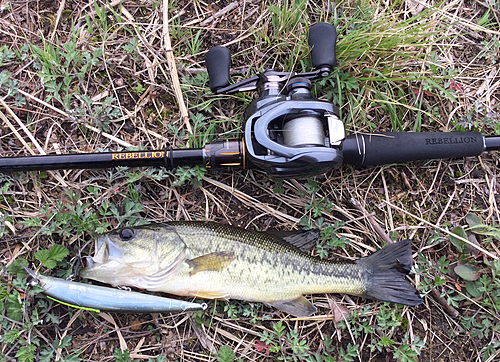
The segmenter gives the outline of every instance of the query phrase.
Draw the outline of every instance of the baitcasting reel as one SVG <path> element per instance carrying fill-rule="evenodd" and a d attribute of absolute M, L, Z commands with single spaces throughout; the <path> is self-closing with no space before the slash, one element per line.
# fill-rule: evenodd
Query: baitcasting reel
<path fill-rule="evenodd" d="M 328 76 L 335 66 L 336 29 L 333 25 L 326 23 L 319 23 L 310 28 L 308 41 L 311 48 L 311 60 L 316 71 L 305 73 L 278 72 L 270 69 L 258 75 L 231 85 L 229 83 L 229 72 L 231 64 L 231 55 L 229 49 L 219 46 L 211 49 L 206 56 L 206 66 L 208 70 L 211 90 L 217 94 L 229 94 L 257 90 L 259 94 L 258 98 L 254 99 L 244 113 L 244 138 L 245 162 L 253 167 L 262 169 L 271 175 L 283 177 L 305 177 L 322 173 L 340 167 L 343 161 L 341 143 L 345 136 L 344 126 L 338 115 L 338 110 L 333 104 L 315 99 L 311 93 L 311 80 Z"/>

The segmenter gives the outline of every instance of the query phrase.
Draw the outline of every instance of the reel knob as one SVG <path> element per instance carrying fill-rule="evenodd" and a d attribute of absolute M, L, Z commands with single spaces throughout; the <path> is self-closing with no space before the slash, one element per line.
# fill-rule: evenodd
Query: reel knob
<path fill-rule="evenodd" d="M 336 54 L 335 50 L 337 37 L 336 29 L 332 24 L 323 22 L 324 23 L 318 23 L 312 26 L 309 30 L 308 42 L 311 49 L 311 58 L 312 64 L 315 69 L 320 69 L 322 70 L 321 74 L 323 77 L 328 75 L 333 69 L 336 63 Z"/>
<path fill-rule="evenodd" d="M 208 51 L 205 57 L 205 61 L 207 70 L 209 75 L 209 79 L 210 89 L 215 93 L 219 89 L 229 86 L 230 82 L 231 53 L 229 49 L 223 46 L 216 46 Z"/>

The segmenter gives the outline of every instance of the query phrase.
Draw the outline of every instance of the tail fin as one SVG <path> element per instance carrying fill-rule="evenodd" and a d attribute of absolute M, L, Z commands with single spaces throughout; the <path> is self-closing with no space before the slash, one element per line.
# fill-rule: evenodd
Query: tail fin
<path fill-rule="evenodd" d="M 366 268 L 366 276 L 367 276 L 365 297 L 390 302 L 413 306 L 421 304 L 423 302 L 421 298 L 414 287 L 406 280 L 405 276 L 410 272 L 412 264 L 411 241 L 407 239 L 388 246 L 365 258 L 360 259 L 356 262 Z"/>

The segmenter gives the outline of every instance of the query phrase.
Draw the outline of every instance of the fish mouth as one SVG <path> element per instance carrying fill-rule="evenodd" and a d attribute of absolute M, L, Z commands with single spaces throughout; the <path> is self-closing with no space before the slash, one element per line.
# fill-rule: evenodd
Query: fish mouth
<path fill-rule="evenodd" d="M 112 260 L 118 259 L 122 257 L 122 253 L 118 245 L 114 241 L 110 239 L 108 235 L 99 236 L 96 241 L 95 253 L 93 257 L 88 257 L 87 260 L 88 264 L 88 268 L 92 268 L 93 266 L 106 263 Z"/>
<path fill-rule="evenodd" d="M 110 278 L 116 277 L 117 269 L 121 274 L 125 271 L 121 261 L 122 253 L 118 244 L 111 239 L 107 234 L 99 237 L 95 240 L 95 251 L 94 256 L 90 256 L 86 257 L 87 267 L 80 271 L 80 276 L 83 278 L 92 279 L 111 284 Z"/>

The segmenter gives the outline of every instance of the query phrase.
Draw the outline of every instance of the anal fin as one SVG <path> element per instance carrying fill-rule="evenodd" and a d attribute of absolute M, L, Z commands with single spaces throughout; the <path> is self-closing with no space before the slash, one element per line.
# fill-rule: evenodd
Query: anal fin
<path fill-rule="evenodd" d="M 307 317 L 317 312 L 317 308 L 303 296 L 293 299 L 289 300 L 285 300 L 269 303 L 272 307 L 276 308 L 296 317 Z"/>

